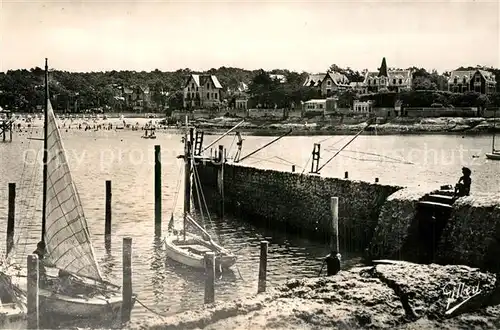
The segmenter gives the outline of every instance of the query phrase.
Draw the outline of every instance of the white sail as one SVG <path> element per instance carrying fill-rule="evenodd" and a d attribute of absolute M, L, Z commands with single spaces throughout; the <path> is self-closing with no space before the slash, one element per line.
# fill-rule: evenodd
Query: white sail
<path fill-rule="evenodd" d="M 52 107 L 49 100 L 48 108 L 47 143 L 48 156 L 47 161 L 47 184 L 46 207 L 46 228 L 45 235 L 46 253 L 45 260 L 47 264 L 74 274 L 98 280 L 102 280 L 101 272 L 97 263 L 86 220 L 78 193 L 71 175 L 65 152 Z"/>

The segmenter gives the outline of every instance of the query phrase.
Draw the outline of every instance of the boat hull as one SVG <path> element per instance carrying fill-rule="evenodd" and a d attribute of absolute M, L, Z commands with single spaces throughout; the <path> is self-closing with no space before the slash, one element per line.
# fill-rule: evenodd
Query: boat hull
<path fill-rule="evenodd" d="M 27 319 L 26 310 L 22 308 L 15 304 L 5 304 L 0 307 L 0 329 L 27 329 Z"/>
<path fill-rule="evenodd" d="M 500 153 L 486 153 L 486 158 L 493 160 L 500 160 Z"/>
<path fill-rule="evenodd" d="M 184 265 L 201 270 L 205 268 L 204 261 L 204 256 L 206 252 L 214 252 L 216 256 L 215 261 L 215 268 L 221 270 L 228 269 L 236 263 L 236 256 L 227 250 L 216 244 L 213 248 L 210 243 L 204 240 L 199 236 L 187 233 L 185 242 L 183 239 L 183 235 L 181 233 L 178 235 L 169 235 L 164 240 L 164 248 L 167 258 L 171 259 Z"/>
<path fill-rule="evenodd" d="M 46 315 L 55 315 L 64 317 L 86 319 L 100 317 L 108 318 L 109 316 L 116 315 L 121 312 L 122 302 L 122 297 L 121 293 L 113 293 L 107 298 L 102 295 L 96 295 L 93 297 L 75 297 L 57 294 L 46 290 L 40 290 L 39 295 L 40 311 Z M 135 297 L 132 298 L 132 308 L 135 303 Z"/>

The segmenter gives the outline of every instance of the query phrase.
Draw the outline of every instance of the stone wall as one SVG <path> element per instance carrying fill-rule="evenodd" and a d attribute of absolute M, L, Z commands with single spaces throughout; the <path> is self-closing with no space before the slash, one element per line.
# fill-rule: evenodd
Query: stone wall
<path fill-rule="evenodd" d="M 500 194 L 489 194 L 461 198 L 454 203 L 451 218 L 443 234 L 438 251 L 437 260 L 440 263 L 459 263 L 493 271 L 500 272 Z"/>
<path fill-rule="evenodd" d="M 330 197 L 339 197 L 339 228 L 340 244 L 343 249 L 353 250 L 365 248 L 371 239 L 379 217 L 380 210 L 389 195 L 402 188 L 400 187 L 333 178 L 325 178 L 320 176 L 260 169 L 242 166 L 225 164 L 224 169 L 224 190 L 225 210 L 251 222 L 264 224 L 271 227 L 278 227 L 285 231 L 296 232 L 312 237 L 325 238 L 329 237 L 329 230 L 332 218 L 330 207 Z M 199 174 L 207 196 L 218 205 L 220 198 L 217 178 L 220 174 L 220 166 L 209 163 L 198 167 Z"/>

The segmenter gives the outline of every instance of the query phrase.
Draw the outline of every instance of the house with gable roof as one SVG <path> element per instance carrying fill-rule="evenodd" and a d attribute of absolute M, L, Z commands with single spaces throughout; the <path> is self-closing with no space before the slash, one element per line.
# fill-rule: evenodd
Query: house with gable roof
<path fill-rule="evenodd" d="M 308 76 L 302 86 L 308 87 L 312 87 L 316 88 L 320 91 L 322 96 L 329 96 L 335 93 L 340 91 L 349 89 L 350 87 L 348 78 L 343 74 L 336 72 L 329 71 L 325 74 L 321 73 L 313 74 Z"/>
<path fill-rule="evenodd" d="M 191 74 L 187 80 L 183 90 L 183 107 L 213 107 L 221 104 L 221 96 L 222 86 L 215 75 L 201 74 Z"/>
<path fill-rule="evenodd" d="M 491 72 L 485 70 L 479 69 L 474 70 L 458 70 L 452 71 L 448 80 L 448 90 L 452 92 L 458 93 L 462 93 L 470 91 L 488 95 L 493 94 L 496 90 L 496 82 L 495 75 Z"/>
<path fill-rule="evenodd" d="M 364 84 L 368 92 L 378 92 L 381 88 L 386 88 L 391 91 L 399 92 L 410 89 L 412 85 L 413 81 L 413 74 L 411 70 L 392 70 L 387 68 L 386 60 L 384 56 L 380 68 L 376 71 L 370 72 L 366 72 L 364 80 Z"/>

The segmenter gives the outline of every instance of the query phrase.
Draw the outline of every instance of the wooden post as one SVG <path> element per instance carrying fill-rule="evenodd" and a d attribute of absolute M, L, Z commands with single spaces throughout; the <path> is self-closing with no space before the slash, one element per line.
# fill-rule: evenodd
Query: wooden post
<path fill-rule="evenodd" d="M 6 255 L 9 254 L 14 244 L 15 219 L 15 207 L 16 187 L 16 183 L 9 183 L 8 188 L 9 186 L 8 197 L 8 218 L 7 222 L 6 245 Z"/>
<path fill-rule="evenodd" d="M 39 329 L 39 262 L 37 254 L 33 254 L 27 256 L 27 329 Z"/>
<path fill-rule="evenodd" d="M 219 145 L 219 156 L 218 154 L 219 159 L 218 157 L 219 162 L 222 162 L 223 161 L 224 147 L 223 145 Z"/>
<path fill-rule="evenodd" d="M 132 304 L 132 267 L 131 263 L 132 247 L 132 237 L 124 237 L 123 240 L 123 274 L 122 297 L 122 301 L 121 320 L 123 325 L 130 321 L 131 310 Z"/>
<path fill-rule="evenodd" d="M 375 178 L 375 183 L 378 183 L 379 182 L 379 178 Z"/>
<path fill-rule="evenodd" d="M 335 275 L 339 272 L 341 267 L 340 260 L 339 242 L 338 214 L 338 197 L 331 197 L 331 208 L 332 218 L 331 227 L 330 254 L 326 257 L 327 271 L 327 275 L 330 276 Z"/>
<path fill-rule="evenodd" d="M 205 293 L 204 300 L 205 304 L 214 303 L 215 299 L 215 254 L 212 252 L 207 252 L 204 257 L 205 267 Z"/>
<path fill-rule="evenodd" d="M 259 268 L 258 289 L 258 293 L 261 293 L 266 291 L 266 284 L 267 278 L 266 280 L 267 272 L 267 265 L 268 245 L 268 241 L 261 241 L 260 244 L 260 261 Z"/>
<path fill-rule="evenodd" d="M 105 185 L 105 246 L 108 251 L 111 247 L 111 228 L 112 218 L 111 205 L 112 195 L 111 184 L 111 180 L 106 180 Z"/>
<path fill-rule="evenodd" d="M 160 145 L 155 145 L 155 236 L 161 236 L 161 224 L 162 220 L 161 217 L 162 207 L 161 184 L 161 156 Z"/>
<path fill-rule="evenodd" d="M 348 173 L 346 170 L 345 175 L 345 179 L 348 179 Z"/>

